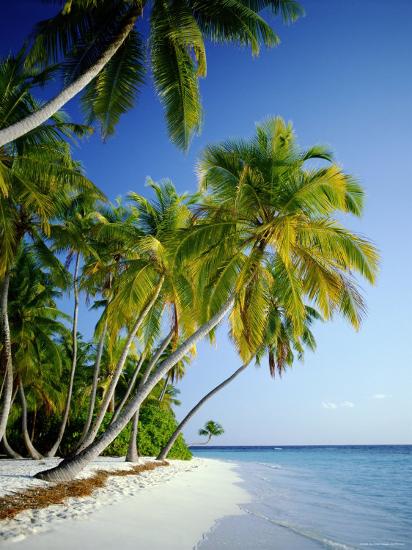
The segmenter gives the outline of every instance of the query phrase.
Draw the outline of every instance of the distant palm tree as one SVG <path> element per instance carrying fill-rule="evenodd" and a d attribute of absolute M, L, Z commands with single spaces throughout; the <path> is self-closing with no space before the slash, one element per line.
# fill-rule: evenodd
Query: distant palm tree
<path fill-rule="evenodd" d="M 212 420 L 208 420 L 205 424 L 203 428 L 199 429 L 198 434 L 202 436 L 204 436 L 208 438 L 206 442 L 202 443 L 205 445 L 209 443 L 212 437 L 216 437 L 222 435 L 223 435 L 224 431 L 223 427 L 218 423 Z"/>

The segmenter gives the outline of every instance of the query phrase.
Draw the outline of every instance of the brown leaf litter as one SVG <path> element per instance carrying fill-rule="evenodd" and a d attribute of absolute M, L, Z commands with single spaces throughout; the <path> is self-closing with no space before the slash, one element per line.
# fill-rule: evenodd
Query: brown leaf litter
<path fill-rule="evenodd" d="M 160 461 L 136 465 L 127 470 L 100 470 L 90 477 L 75 480 L 67 482 L 61 482 L 45 487 L 34 487 L 20 492 L 7 495 L 0 497 L 0 520 L 9 519 L 26 510 L 38 509 L 45 508 L 51 505 L 62 504 L 67 498 L 79 498 L 89 496 L 96 490 L 105 486 L 106 482 L 109 477 L 121 477 L 133 475 L 138 475 L 146 471 L 150 471 L 160 467 L 170 465 L 165 461 Z"/>

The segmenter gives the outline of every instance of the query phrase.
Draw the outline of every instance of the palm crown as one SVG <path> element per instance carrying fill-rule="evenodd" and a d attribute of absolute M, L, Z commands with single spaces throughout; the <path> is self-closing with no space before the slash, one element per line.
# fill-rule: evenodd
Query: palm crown
<path fill-rule="evenodd" d="M 261 13 L 279 15 L 287 23 L 295 20 L 304 12 L 295 0 L 266 0 L 262 1 L 238 0 L 159 0 L 99 0 L 70 0 L 62 3 L 64 7 L 56 17 L 38 23 L 34 33 L 34 42 L 28 61 L 36 66 L 60 62 L 66 87 L 72 83 L 102 59 L 114 44 L 119 44 L 97 75 L 85 88 L 82 103 L 88 122 L 99 121 L 104 137 L 112 134 L 121 114 L 131 108 L 144 81 L 147 68 L 151 69 L 158 96 L 164 106 L 170 137 L 179 146 L 186 149 L 194 132 L 200 131 L 202 112 L 198 78 L 206 76 L 207 66 L 205 41 L 230 42 L 251 47 L 253 55 L 257 54 L 262 44 L 271 48 L 279 43 L 279 37 Z M 148 11 L 149 29 L 147 33 L 142 30 L 146 11 Z M 146 55 L 146 41 L 149 47 L 149 56 Z"/>
<path fill-rule="evenodd" d="M 24 136 L 0 148 L 0 274 L 10 267 L 22 237 L 27 233 L 36 241 L 41 234 L 49 235 L 51 220 L 62 214 L 67 197 L 79 190 L 102 195 L 84 175 L 80 164 L 72 159 L 69 145 L 63 138 L 83 135 L 88 129 L 69 122 L 63 113 L 57 113 L 49 123 L 38 127 Z M 15 57 L 9 57 L 0 64 L 0 94 L 2 98 L 0 105 L 0 127 L 7 125 L 10 119 L 32 112 L 38 107 L 29 90 L 35 78 L 24 69 L 22 54 Z"/>
<path fill-rule="evenodd" d="M 327 319 L 337 310 L 355 326 L 359 325 L 364 306 L 353 275 L 357 273 L 373 282 L 377 267 L 377 251 L 368 241 L 343 227 L 332 217 L 337 211 L 361 215 L 364 194 L 357 182 L 332 161 L 331 153 L 319 145 L 304 151 L 297 146 L 292 127 L 277 117 L 258 125 L 255 137 L 248 141 L 234 140 L 206 148 L 198 165 L 201 188 L 209 193 L 200 208 L 195 226 L 180 239 L 176 254 L 177 263 L 191 257 L 198 276 L 199 288 L 209 288 L 209 299 L 202 302 L 203 318 L 209 318 L 234 291 L 236 299 L 231 315 L 231 331 L 242 357 L 246 360 L 264 342 L 265 324 L 274 288 L 297 334 L 302 331 L 306 312 L 304 302 L 305 296 Z"/>

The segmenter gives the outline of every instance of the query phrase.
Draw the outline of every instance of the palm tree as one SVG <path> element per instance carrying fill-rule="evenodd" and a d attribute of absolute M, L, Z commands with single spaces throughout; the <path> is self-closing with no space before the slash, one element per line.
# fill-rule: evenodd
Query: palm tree
<path fill-rule="evenodd" d="M 333 162 L 332 155 L 320 145 L 303 151 L 297 146 L 292 127 L 277 117 L 259 125 L 255 137 L 248 141 L 231 141 L 207 148 L 199 164 L 201 186 L 208 194 L 196 217 L 192 228 L 183 228 L 174 234 L 175 247 L 170 245 L 169 255 L 173 253 L 175 270 L 187 270 L 198 284 L 197 292 L 193 293 L 192 310 L 195 314 L 198 328 L 166 359 L 158 365 L 147 381 L 134 395 L 117 419 L 95 442 L 72 459 L 65 460 L 56 468 L 40 473 L 38 477 L 49 480 L 71 479 L 111 442 L 130 420 L 149 393 L 190 350 L 200 340 L 206 336 L 230 313 L 231 330 L 241 357 L 247 362 L 264 341 L 267 314 L 270 308 L 270 294 L 267 289 L 273 278 L 266 266 L 272 266 L 280 288 L 282 303 L 297 333 L 301 332 L 305 316 L 304 295 L 311 299 L 326 319 L 337 309 L 357 327 L 363 303 L 351 273 L 357 273 L 373 283 L 377 267 L 377 252 L 370 243 L 337 223 L 333 217 L 337 211 L 360 215 L 363 204 L 363 192 L 359 185 Z M 325 165 L 313 169 L 314 161 L 323 161 Z"/>
<path fill-rule="evenodd" d="M 42 455 L 34 448 L 27 426 L 28 409 L 34 410 L 34 418 L 37 408 L 46 405 L 51 408 L 56 409 L 56 391 L 53 387 L 54 381 L 60 379 L 62 361 L 59 347 L 55 337 L 66 335 L 67 330 L 61 321 L 70 319 L 56 308 L 56 300 L 62 295 L 56 288 L 53 273 L 41 266 L 33 248 L 23 244 L 19 248 L 10 280 L 9 301 L 10 312 L 9 316 L 12 354 L 17 378 L 16 383 L 21 403 L 22 433 L 25 445 L 30 457 L 37 459 Z"/>
<path fill-rule="evenodd" d="M 1 328 L 3 347 L 1 353 L 1 369 L 6 378 L 2 409 L 0 413 L 0 438 L 3 436 L 11 404 L 13 372 L 8 317 L 8 292 L 10 280 L 10 273 L 20 244 L 24 238 L 29 238 L 35 243 L 42 258 L 49 261 L 56 269 L 60 269 L 61 277 L 65 278 L 64 270 L 58 261 L 45 245 L 44 239 L 49 235 L 51 219 L 57 216 L 61 209 L 68 190 L 90 190 L 95 187 L 84 177 L 80 165 L 71 158 L 70 147 L 64 140 L 65 136 L 82 135 L 88 130 L 83 127 L 69 123 L 63 114 L 57 112 L 49 123 L 38 127 L 21 138 L 0 148 L 0 234 Z M 37 104 L 29 92 L 30 86 L 36 84 L 41 75 L 29 76 L 24 68 L 22 54 L 15 57 L 9 57 L 0 63 L 0 93 L 2 100 L 0 107 L 0 128 L 19 115 L 15 111 L 30 113 L 37 109 Z M 58 188 L 59 194 L 52 198 Z"/>
<path fill-rule="evenodd" d="M 223 427 L 218 423 L 212 420 L 208 420 L 205 424 L 198 432 L 199 435 L 207 437 L 207 441 L 203 443 L 205 445 L 209 443 L 212 437 L 216 437 L 222 435 L 223 435 L 224 431 Z"/>
<path fill-rule="evenodd" d="M 149 4 L 146 0 L 102 0 L 98 2 L 87 0 L 68 0 L 54 18 L 36 24 L 34 43 L 28 59 L 28 66 L 42 67 L 61 62 L 65 86 L 55 97 L 30 114 L 23 112 L 0 131 L 0 146 L 18 138 L 45 122 L 82 90 L 82 103 L 89 121 L 97 120 L 101 125 L 104 138 L 112 133 L 120 115 L 131 108 L 144 81 L 144 74 L 149 63 L 145 59 L 145 43 L 137 26 L 143 22 L 143 10 L 149 6 L 150 31 L 147 41 L 150 46 L 150 64 L 157 93 L 165 109 L 170 136 L 177 145 L 186 148 L 193 133 L 199 130 L 202 116 L 198 79 L 206 75 L 206 57 L 205 40 L 250 46 L 254 55 L 259 53 L 260 46 L 274 47 L 280 39 L 261 13 L 279 15 L 287 23 L 295 21 L 304 12 L 295 0 L 267 0 L 256 2 L 245 0 L 181 0 L 170 2 L 166 0 L 155 0 Z"/>

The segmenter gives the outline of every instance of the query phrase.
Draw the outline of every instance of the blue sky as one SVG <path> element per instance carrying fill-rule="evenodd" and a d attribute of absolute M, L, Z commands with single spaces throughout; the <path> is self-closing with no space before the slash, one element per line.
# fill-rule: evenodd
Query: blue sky
<path fill-rule="evenodd" d="M 281 380 L 271 380 L 265 367 L 251 367 L 200 411 L 186 431 L 189 443 L 198 442 L 197 429 L 209 418 L 219 421 L 227 432 L 215 443 L 224 444 L 322 444 L 411 443 L 412 411 L 412 357 L 410 344 L 412 339 L 412 248 L 410 244 L 412 192 L 412 75 L 411 66 L 412 38 L 412 3 L 407 0 L 302 0 L 307 16 L 289 28 L 275 23 L 283 42 L 276 50 L 264 51 L 254 60 L 246 49 L 208 45 L 208 77 L 202 83 L 205 117 L 202 135 L 194 140 L 189 153 L 183 154 L 169 143 L 160 106 L 150 85 L 145 88 L 135 109 L 123 118 L 114 137 L 104 144 L 95 136 L 82 144 L 74 154 L 82 161 L 89 177 L 112 198 L 132 190 L 144 192 L 145 177 L 170 177 L 181 191 L 196 189 L 195 162 L 205 144 L 231 137 L 252 135 L 255 122 L 271 115 L 279 115 L 294 122 L 301 146 L 323 143 L 330 146 L 341 164 L 361 181 L 367 192 L 366 212 L 360 220 L 346 219 L 348 226 L 370 237 L 382 252 L 381 268 L 377 287 L 364 289 L 368 305 L 368 315 L 360 332 L 356 333 L 340 320 L 314 327 L 319 347 L 315 354 L 308 354 L 303 365 L 297 363 Z M 182 405 L 176 410 L 179 418 L 208 390 L 239 366 L 239 361 L 226 335 L 227 327 L 223 325 L 219 331 L 216 345 L 200 344 L 197 356 L 180 386 Z M 3 54 L 18 47 L 33 23 L 50 10 L 39 2 L 21 0 L 3 5 L 0 23 L 0 50 Z M 92 332 L 95 318 L 84 309 L 80 327 L 86 335 Z M 81 120 L 77 104 L 74 100 L 68 110 L 76 120 Z"/>

